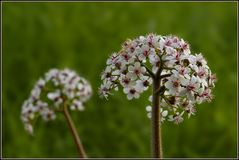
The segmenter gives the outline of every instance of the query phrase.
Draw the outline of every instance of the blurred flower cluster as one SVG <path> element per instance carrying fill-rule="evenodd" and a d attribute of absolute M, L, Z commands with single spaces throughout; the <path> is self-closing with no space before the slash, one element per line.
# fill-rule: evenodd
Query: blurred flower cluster
<path fill-rule="evenodd" d="M 212 88 L 214 88 L 214 83 L 216 80 L 216 76 L 212 74 L 204 58 L 201 53 L 193 55 L 190 50 L 189 44 L 182 39 L 175 36 L 163 36 L 152 34 L 145 36 L 141 36 L 133 40 L 128 40 L 124 42 L 120 51 L 111 55 L 108 59 L 106 68 L 103 72 L 101 78 L 103 82 L 99 90 L 100 95 L 106 98 L 110 95 L 112 90 L 118 90 L 119 86 L 121 86 L 128 99 L 139 98 L 141 93 L 147 90 L 152 84 L 156 76 L 160 76 L 160 88 L 159 88 L 161 100 L 161 121 L 167 120 L 172 121 L 177 124 L 183 121 L 183 116 L 186 112 L 189 117 L 196 113 L 195 104 L 199 104 L 205 101 L 210 102 L 213 97 L 211 93 Z M 151 109 L 148 105 L 146 109 L 148 113 L 148 117 L 151 117 Z"/>
<path fill-rule="evenodd" d="M 33 132 L 33 127 L 32 125 L 34 121 L 39 116 L 41 116 L 43 120 L 47 121 L 52 120 L 56 118 L 55 112 L 63 110 L 64 105 L 68 106 L 73 110 L 83 110 L 84 108 L 83 103 L 89 99 L 92 94 L 92 90 L 90 84 L 83 78 L 77 75 L 77 73 L 71 70 L 67 69 L 61 70 L 55 69 L 51 69 L 46 73 L 44 77 L 39 79 L 32 90 L 30 95 L 28 99 L 24 103 L 22 107 L 21 118 L 24 124 L 27 131 L 32 134 Z"/>

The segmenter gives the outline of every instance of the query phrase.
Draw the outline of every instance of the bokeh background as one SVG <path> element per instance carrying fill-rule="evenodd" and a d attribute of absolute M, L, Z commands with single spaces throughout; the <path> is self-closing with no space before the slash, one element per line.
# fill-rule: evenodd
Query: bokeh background
<path fill-rule="evenodd" d="M 198 107 L 197 115 L 179 125 L 167 122 L 163 124 L 163 144 L 165 157 L 236 157 L 237 131 L 237 30 L 237 8 L 236 3 L 195 3 L 130 3 L 3 3 L 3 10 L 3 149 L 3 157 L 78 157 L 75 146 L 63 115 L 58 115 L 57 120 L 47 123 L 40 120 L 36 123 L 34 136 L 29 136 L 25 131 L 20 119 L 21 105 L 28 96 L 36 80 L 52 67 L 63 68 L 67 67 L 75 70 L 90 81 L 94 90 L 94 94 L 90 102 L 86 103 L 86 110 L 82 112 L 71 112 L 84 146 L 89 157 L 150 157 L 150 142 L 151 130 L 150 121 L 146 115 L 145 106 L 149 105 L 148 98 L 149 92 L 143 94 L 139 100 L 128 101 L 122 92 L 118 92 L 111 96 L 108 101 L 98 97 L 97 91 L 100 84 L 100 74 L 105 66 L 106 58 L 114 51 L 118 51 L 124 40 L 153 32 L 162 35 L 173 34 L 183 38 L 190 43 L 193 52 L 202 52 L 208 61 L 209 65 L 218 78 L 214 92 L 215 98 L 212 103 L 205 103 Z"/>

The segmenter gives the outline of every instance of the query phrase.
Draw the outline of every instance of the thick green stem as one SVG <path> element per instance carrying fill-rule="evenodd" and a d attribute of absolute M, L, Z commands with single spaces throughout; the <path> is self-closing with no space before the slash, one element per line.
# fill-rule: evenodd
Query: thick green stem
<path fill-rule="evenodd" d="M 79 153 L 80 158 L 87 158 L 87 156 L 82 145 L 79 137 L 75 126 L 72 120 L 70 115 L 66 104 L 64 106 L 64 110 L 63 108 L 64 115 L 67 121 L 68 125 L 70 129 L 76 145 L 77 147 L 77 149 Z"/>
<path fill-rule="evenodd" d="M 161 121 L 160 104 L 160 93 L 156 91 L 160 88 L 160 80 L 161 82 L 160 76 L 156 76 L 153 80 L 153 91 L 152 108 L 152 157 L 155 158 L 162 158 L 163 156 L 162 146 L 161 133 Z"/>

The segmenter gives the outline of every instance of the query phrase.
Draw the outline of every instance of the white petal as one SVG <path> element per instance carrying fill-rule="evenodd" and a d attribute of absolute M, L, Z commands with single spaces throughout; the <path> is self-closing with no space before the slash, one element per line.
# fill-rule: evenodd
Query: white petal
<path fill-rule="evenodd" d="M 132 94 L 128 94 L 127 97 L 128 100 L 132 100 L 133 98 Z"/>
<path fill-rule="evenodd" d="M 76 109 L 75 105 L 71 105 L 70 108 L 71 110 L 75 110 Z"/>
<path fill-rule="evenodd" d="M 167 81 L 165 84 L 165 87 L 168 89 L 172 89 L 173 87 L 173 85 L 171 81 Z"/>
<path fill-rule="evenodd" d="M 134 66 L 137 68 L 138 68 L 142 65 L 138 62 L 136 62 Z"/>
<path fill-rule="evenodd" d="M 154 96 L 150 95 L 148 100 L 151 102 L 152 102 L 153 97 Z"/>
<path fill-rule="evenodd" d="M 134 96 L 137 100 L 140 96 L 139 93 L 135 93 Z"/>
<path fill-rule="evenodd" d="M 27 123 L 26 122 L 25 127 L 26 131 L 30 134 L 33 134 L 33 126 L 31 124 Z"/>
<path fill-rule="evenodd" d="M 114 75 L 119 75 L 120 73 L 120 71 L 118 70 L 116 70 L 111 73 Z"/>
<path fill-rule="evenodd" d="M 147 113 L 147 117 L 150 118 L 152 117 L 152 113 L 150 112 L 151 113 Z"/>
<path fill-rule="evenodd" d="M 55 93 L 48 93 L 47 95 L 48 99 L 52 100 L 55 99 L 56 96 Z"/>
<path fill-rule="evenodd" d="M 145 67 L 141 67 L 141 73 L 145 73 L 146 72 L 146 68 Z"/>
<path fill-rule="evenodd" d="M 127 87 L 123 89 L 123 91 L 126 95 L 129 91 L 129 88 Z"/>
<path fill-rule="evenodd" d="M 187 86 L 189 82 L 189 80 L 184 78 L 180 78 L 180 81 L 182 85 Z"/>
<path fill-rule="evenodd" d="M 132 72 L 134 71 L 134 67 L 133 66 L 129 66 L 128 69 L 131 73 Z"/>

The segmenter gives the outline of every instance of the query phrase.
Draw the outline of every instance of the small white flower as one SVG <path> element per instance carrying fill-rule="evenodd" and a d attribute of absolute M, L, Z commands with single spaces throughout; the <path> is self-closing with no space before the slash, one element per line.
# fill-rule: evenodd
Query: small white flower
<path fill-rule="evenodd" d="M 211 101 L 213 97 L 211 93 L 211 89 L 208 89 L 207 87 L 207 89 L 203 91 L 203 92 L 198 95 L 200 96 L 197 96 L 197 103 L 199 104 L 205 101 L 211 102 L 209 101 Z"/>
<path fill-rule="evenodd" d="M 151 78 L 147 76 L 143 76 L 141 79 L 136 81 L 136 88 L 139 90 L 144 90 L 144 91 L 148 89 L 148 88 L 152 83 L 152 79 Z"/>
<path fill-rule="evenodd" d="M 197 68 L 195 71 L 197 72 L 197 76 L 200 78 L 202 78 L 202 79 L 207 77 L 208 73 L 208 70 L 207 69 L 202 67 L 202 66 L 198 67 Z"/>
<path fill-rule="evenodd" d="M 47 121 L 54 120 L 56 117 L 55 113 L 54 112 L 54 111 L 47 109 L 46 109 L 41 112 L 41 113 L 43 120 Z"/>
<path fill-rule="evenodd" d="M 211 74 L 211 71 L 209 74 L 208 80 L 209 86 L 215 87 L 214 83 L 217 81 L 216 74 Z"/>
<path fill-rule="evenodd" d="M 161 113 L 163 117 L 166 117 L 168 115 L 168 111 L 166 110 L 163 111 L 161 107 Z"/>
<path fill-rule="evenodd" d="M 164 46 L 167 47 L 171 47 L 172 42 L 171 37 L 167 37 L 164 42 Z"/>
<path fill-rule="evenodd" d="M 190 69 L 190 68 L 179 65 L 174 67 L 176 68 L 175 69 L 177 70 L 172 70 L 172 73 L 176 75 L 180 74 L 180 75 L 184 76 L 189 74 L 191 70 Z"/>
<path fill-rule="evenodd" d="M 134 60 L 131 54 L 130 54 L 126 52 L 125 52 L 121 54 L 121 56 L 124 62 L 128 63 L 132 63 Z"/>
<path fill-rule="evenodd" d="M 152 36 L 148 42 L 148 45 L 155 48 L 159 49 L 160 47 L 160 42 L 159 44 L 160 38 L 160 36 L 154 35 L 152 35 Z M 151 44 L 152 44 L 152 45 L 151 46 Z"/>
<path fill-rule="evenodd" d="M 127 75 L 121 75 L 119 78 L 120 82 L 123 87 L 127 87 L 135 85 L 135 82 L 131 80 L 133 79 L 130 78 L 130 74 L 125 74 Z"/>
<path fill-rule="evenodd" d="M 160 50 L 163 50 L 165 47 L 165 40 L 162 36 L 161 38 L 160 36 L 159 45 Z"/>
<path fill-rule="evenodd" d="M 150 106 L 146 106 L 146 110 L 147 112 L 151 112 L 152 111 L 152 107 Z"/>
<path fill-rule="evenodd" d="M 71 87 L 66 87 L 63 91 L 64 94 L 70 99 L 74 98 L 75 96 L 75 90 L 70 88 Z"/>
<path fill-rule="evenodd" d="M 49 92 L 47 95 L 48 99 L 54 101 L 58 99 L 59 97 L 60 99 L 61 94 L 60 90 L 57 90 L 53 92 Z"/>
<path fill-rule="evenodd" d="M 59 73 L 59 70 L 57 69 L 51 69 L 48 73 L 47 71 L 45 78 L 46 76 L 46 81 L 48 81 L 57 77 Z"/>
<path fill-rule="evenodd" d="M 108 97 L 110 89 L 112 85 L 112 83 L 111 82 L 108 82 L 101 84 L 99 91 L 99 94 L 106 98 Z"/>
<path fill-rule="evenodd" d="M 113 64 L 115 60 L 118 56 L 117 53 L 113 53 L 112 56 L 109 57 L 106 64 L 109 65 Z"/>
<path fill-rule="evenodd" d="M 185 55 L 187 55 L 191 53 L 190 51 L 189 44 L 187 44 L 182 38 L 180 42 L 179 41 L 180 45 L 181 49 L 182 48 Z"/>
<path fill-rule="evenodd" d="M 180 48 L 180 44 L 179 43 L 180 41 L 178 37 L 172 37 L 172 42 L 171 46 L 174 48 Z"/>
<path fill-rule="evenodd" d="M 84 110 L 84 107 L 81 101 L 79 100 L 73 100 L 73 102 L 71 106 L 69 107 L 73 110 L 76 110 L 77 109 L 81 111 Z"/>
<path fill-rule="evenodd" d="M 35 87 L 31 92 L 31 94 L 32 98 L 37 99 L 39 99 L 41 93 L 41 89 L 39 87 Z"/>
<path fill-rule="evenodd" d="M 36 106 L 37 110 L 41 112 L 42 111 L 49 105 L 47 103 L 40 100 L 38 102 L 37 100 Z"/>
<path fill-rule="evenodd" d="M 128 53 L 132 55 L 135 51 L 136 47 L 137 47 L 138 43 L 134 41 L 129 41 L 128 44 L 125 45 L 125 49 Z"/>
<path fill-rule="evenodd" d="M 194 76 L 193 76 L 186 87 L 186 88 L 188 92 L 187 91 L 188 97 L 190 100 L 194 100 L 193 93 L 194 92 L 198 91 L 198 90 L 200 86 L 199 82 L 198 84 L 198 79 Z"/>
<path fill-rule="evenodd" d="M 141 66 L 142 65 L 138 62 L 136 62 L 132 67 L 132 65 L 128 67 L 128 69 L 131 74 L 132 75 L 130 75 L 132 79 L 136 79 L 136 78 L 141 76 L 146 72 L 146 68 Z"/>
<path fill-rule="evenodd" d="M 184 120 L 182 116 L 184 113 L 183 111 L 181 114 L 178 112 L 174 115 L 170 115 L 168 121 L 172 121 L 176 124 L 178 124 L 182 122 L 184 121 L 182 120 Z"/>
<path fill-rule="evenodd" d="M 168 58 L 168 60 L 173 59 L 177 59 L 178 54 L 179 54 L 176 49 L 175 49 L 171 47 L 166 47 L 166 53 L 168 56 L 167 60 Z"/>
<path fill-rule="evenodd" d="M 149 54 L 149 60 L 151 64 L 153 67 L 152 68 L 152 72 L 155 73 L 157 72 L 160 64 L 160 60 L 159 56 L 155 54 L 151 54 L 150 56 Z"/>
<path fill-rule="evenodd" d="M 152 114 L 153 113 L 149 112 L 148 111 L 147 116 L 150 120 L 152 118 Z"/>
<path fill-rule="evenodd" d="M 183 84 L 185 80 L 186 79 L 182 76 L 178 75 L 173 75 L 169 77 L 167 83 L 166 81 L 165 86 L 168 90 L 169 94 L 173 95 L 177 95 L 181 90 L 181 84 Z"/>
<path fill-rule="evenodd" d="M 134 98 L 137 98 L 135 99 L 139 98 L 139 95 L 140 97 L 138 90 L 137 92 L 136 88 L 131 87 L 127 87 L 123 89 L 124 93 L 127 94 L 127 98 L 130 100 Z"/>
<path fill-rule="evenodd" d="M 33 126 L 29 123 L 25 123 L 25 126 L 24 124 L 25 129 L 28 133 L 32 135 L 33 133 Z"/>
<path fill-rule="evenodd" d="M 160 108 L 161 118 L 161 122 L 165 121 L 166 118 L 168 114 L 168 111 L 166 110 L 162 110 L 164 109 Z"/>
<path fill-rule="evenodd" d="M 37 112 L 37 108 L 31 103 L 29 101 L 25 101 L 23 105 L 22 112 L 22 120 L 26 121 L 34 119 L 35 115 L 35 112 Z"/>
<path fill-rule="evenodd" d="M 148 99 L 151 103 L 152 102 L 153 96 L 151 94 Z"/>
<path fill-rule="evenodd" d="M 42 88 L 45 84 L 46 83 L 45 80 L 41 79 L 39 79 L 36 84 L 39 88 Z"/>
<path fill-rule="evenodd" d="M 200 54 L 196 54 L 195 57 L 195 61 L 197 66 L 205 66 L 203 67 L 207 66 L 207 62 L 206 61 L 202 55 L 201 52 Z"/>
<path fill-rule="evenodd" d="M 191 116 L 191 115 L 195 115 L 196 111 L 195 107 L 191 106 L 187 108 L 186 111 L 188 114 L 188 118 L 192 117 Z"/>
<path fill-rule="evenodd" d="M 141 51 L 139 53 L 138 51 L 138 56 L 139 60 L 143 61 L 144 60 L 150 56 L 152 53 L 153 55 L 153 49 L 152 51 L 148 45 L 144 45 L 141 47 Z"/>

